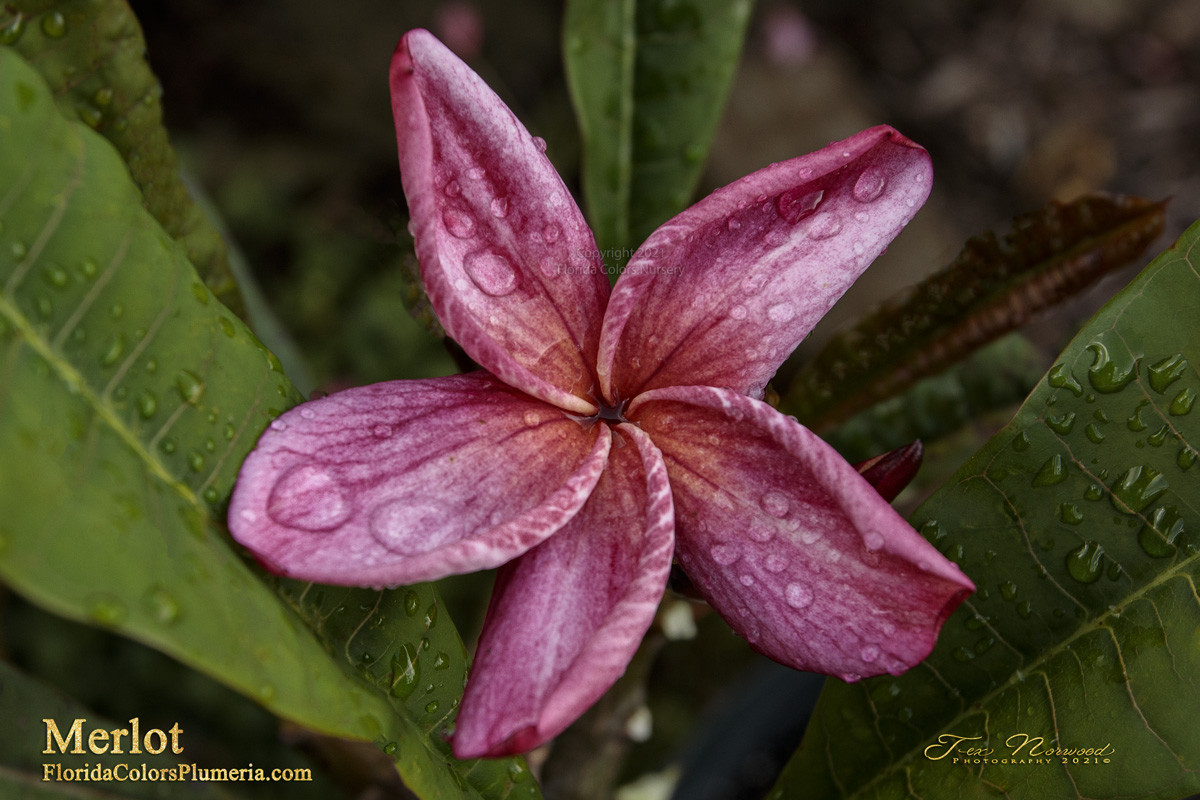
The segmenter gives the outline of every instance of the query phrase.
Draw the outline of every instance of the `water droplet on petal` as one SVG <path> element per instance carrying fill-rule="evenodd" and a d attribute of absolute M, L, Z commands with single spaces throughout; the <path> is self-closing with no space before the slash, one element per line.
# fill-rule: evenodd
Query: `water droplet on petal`
<path fill-rule="evenodd" d="M 770 306 L 767 312 L 768 318 L 776 322 L 787 322 L 794 318 L 795 314 L 795 308 L 791 303 L 785 302 Z"/>
<path fill-rule="evenodd" d="M 738 219 L 730 218 L 727 222 L 727 227 L 729 231 L 735 231 L 741 228 L 741 223 Z"/>
<path fill-rule="evenodd" d="M 484 250 L 469 254 L 464 260 L 464 268 L 471 279 L 481 291 L 494 297 L 503 297 L 513 292 L 517 285 L 518 279 L 514 268 L 507 258 L 495 252 Z"/>
<path fill-rule="evenodd" d="M 718 565 L 727 566 L 737 561 L 740 557 L 739 551 L 734 546 L 723 544 L 712 546 L 710 553 L 713 559 Z"/>
<path fill-rule="evenodd" d="M 545 153 L 547 149 L 547 144 L 545 139 L 539 136 L 533 136 L 533 142 L 534 144 L 540 152 Z"/>
<path fill-rule="evenodd" d="M 785 599 L 788 605 L 796 609 L 801 609 L 805 608 L 811 604 L 813 600 L 813 591 L 807 586 L 800 583 L 789 583 L 785 590 Z"/>
<path fill-rule="evenodd" d="M 761 500 L 761 504 L 764 511 L 771 516 L 777 518 L 783 518 L 788 514 L 790 507 L 790 503 L 787 496 L 779 491 L 772 490 L 765 493 Z"/>
<path fill-rule="evenodd" d="M 378 424 L 373 427 L 373 433 L 376 437 L 383 438 L 387 438 L 391 436 L 393 432 L 392 428 L 390 426 L 383 424 Z"/>
<path fill-rule="evenodd" d="M 475 222 L 469 215 L 457 209 L 448 208 L 443 211 L 442 217 L 443 223 L 448 231 L 457 238 L 469 238 L 475 233 Z"/>
<path fill-rule="evenodd" d="M 748 573 L 744 573 L 739 576 L 739 582 L 744 586 L 749 587 L 754 585 L 755 581 L 754 577 Z"/>
<path fill-rule="evenodd" d="M 859 177 L 855 184 L 852 194 L 855 200 L 866 203 L 876 200 L 882 193 L 886 185 L 886 177 L 877 167 L 869 167 Z"/>
<path fill-rule="evenodd" d="M 562 232 L 561 227 L 555 223 L 548 223 L 542 231 L 542 235 L 545 241 L 552 244 L 558 241 Z"/>
<path fill-rule="evenodd" d="M 787 558 L 775 553 L 771 553 L 766 558 L 764 564 L 766 570 L 771 573 L 777 574 L 785 570 L 789 563 Z"/>
<path fill-rule="evenodd" d="M 390 551 L 404 555 L 418 555 L 435 549 L 450 541 L 460 537 L 461 525 L 457 526 L 447 519 L 446 509 L 419 499 L 401 498 L 382 503 L 371 512 L 368 527 L 374 539 Z"/>
<path fill-rule="evenodd" d="M 820 190 L 811 191 L 802 186 L 784 192 L 777 198 L 776 209 L 780 216 L 790 223 L 794 224 L 815 212 L 823 199 L 824 191 Z"/>
<path fill-rule="evenodd" d="M 762 525 L 751 524 L 748 530 L 748 535 L 750 539 L 760 543 L 765 543 L 771 540 L 774 535 L 774 531 L 769 527 Z"/>
<path fill-rule="evenodd" d="M 884 538 L 882 534 L 877 531 L 868 531 L 863 538 L 865 547 L 870 551 L 878 551 L 884 546 Z"/>
<path fill-rule="evenodd" d="M 860 654 L 862 660 L 867 663 L 872 663 L 876 661 L 880 653 L 880 649 L 875 645 L 868 645 L 863 647 Z"/>
<path fill-rule="evenodd" d="M 782 230 L 774 229 L 767 232 L 763 239 L 764 243 L 772 248 L 779 247 L 786 243 L 788 239 L 787 235 Z"/>
<path fill-rule="evenodd" d="M 524 421 L 527 426 L 535 426 L 539 424 L 541 420 L 540 414 L 533 410 L 527 410 L 523 416 Z"/>
<path fill-rule="evenodd" d="M 509 212 L 510 203 L 507 197 L 497 197 L 492 200 L 490 204 L 490 210 L 493 216 L 497 218 L 506 218 Z"/>
<path fill-rule="evenodd" d="M 444 188 L 444 193 L 448 196 L 453 197 L 457 197 L 461 195 L 461 187 L 457 180 L 450 180 Z"/>
<path fill-rule="evenodd" d="M 736 305 L 730 311 L 730 317 L 736 320 L 743 320 L 747 318 L 748 312 L 744 305 Z"/>
<path fill-rule="evenodd" d="M 820 214 L 813 219 L 808 228 L 808 233 L 809 237 L 815 240 L 821 240 L 833 237 L 840 233 L 842 227 L 841 223 L 836 217 L 831 214 Z"/>
<path fill-rule="evenodd" d="M 267 503 L 267 514 L 276 522 L 287 527 L 316 532 L 333 530 L 345 522 L 351 515 L 353 507 L 344 489 L 337 480 L 325 467 L 316 465 L 298 465 L 285 472 L 271 490 Z"/>

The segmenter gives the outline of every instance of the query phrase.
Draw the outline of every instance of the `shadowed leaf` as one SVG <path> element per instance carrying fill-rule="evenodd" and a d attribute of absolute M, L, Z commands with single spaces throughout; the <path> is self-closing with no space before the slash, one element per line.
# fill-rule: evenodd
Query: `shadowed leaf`
<path fill-rule="evenodd" d="M 217 298 L 241 316 L 243 306 L 229 266 L 224 241 L 192 199 L 180 176 L 178 161 L 162 122 L 161 87 L 145 59 L 145 44 L 139 24 L 125 0 L 24 0 L 0 5 L 0 43 L 18 50 L 41 74 L 50 85 L 60 108 L 68 118 L 81 120 L 114 144 L 143 195 L 145 205 L 171 237 L 181 242 L 198 273 Z"/>
<path fill-rule="evenodd" d="M 604 258 L 610 267 L 624 265 L 632 250 L 662 223 L 687 206 L 704 164 L 733 76 L 752 4 L 749 0 L 572 0 L 567 5 L 564 33 L 565 65 L 584 147 L 583 183 L 588 215 Z"/>
<path fill-rule="evenodd" d="M 1001 238 L 989 232 L 970 239 L 955 262 L 829 343 L 816 357 L 802 367 L 783 394 L 781 409 L 818 431 L 825 431 L 870 405 L 898 394 L 921 378 L 938 373 L 975 350 L 1027 322 L 1034 314 L 1083 290 L 1107 272 L 1132 262 L 1162 231 L 1164 205 L 1135 197 L 1090 195 L 1068 204 L 1054 202 L 1035 212 L 1014 219 L 1012 230 Z"/>
<path fill-rule="evenodd" d="M 979 590 L 947 621 L 932 657 L 903 676 L 872 679 L 855 685 L 828 683 L 805 739 L 770 797 L 852 798 L 922 798 L 933 800 L 1002 795 L 1017 800 L 1066 797 L 1175 799 L 1200 790 L 1200 731 L 1193 712 L 1200 701 L 1200 654 L 1195 633 L 1200 627 L 1200 507 L 1198 503 L 1200 412 L 1193 409 L 1200 386 L 1200 328 L 1184 323 L 1200 314 L 1199 222 L 1087 324 L 1008 425 L 914 514 L 913 522 L 978 584 Z M 989 760 L 972 760 L 968 748 L 990 749 Z"/>

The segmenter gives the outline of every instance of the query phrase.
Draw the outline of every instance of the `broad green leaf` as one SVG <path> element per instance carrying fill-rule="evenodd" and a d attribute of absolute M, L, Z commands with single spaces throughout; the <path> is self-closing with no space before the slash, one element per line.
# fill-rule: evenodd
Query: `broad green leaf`
<path fill-rule="evenodd" d="M 781 778 L 772 797 L 845 797 L 946 799 L 983 796 L 1036 799 L 1066 797 L 1172 799 L 1200 790 L 1200 683 L 1200 594 L 1200 465 L 1200 411 L 1193 408 L 1200 388 L 1200 262 L 1196 258 L 1200 227 L 1198 222 L 1087 324 L 1008 425 L 915 513 L 914 523 L 980 587 L 947 622 L 933 656 L 903 676 L 827 686 L 803 744 Z M 972 737 L 960 746 L 991 750 L 983 764 L 952 751 L 942 737 Z M 1100 757 L 1077 752 L 1088 747 L 1102 751 Z M 1047 749 L 1074 751 L 1051 757 Z"/>
<path fill-rule="evenodd" d="M 156 648 L 258 700 L 275 713 L 326 733 L 396 745 L 392 754 L 406 783 L 423 797 L 479 796 L 460 775 L 476 767 L 454 763 L 407 714 L 328 654 L 307 627 L 230 548 L 222 512 L 241 462 L 268 421 L 299 399 L 275 359 L 199 280 L 181 249 L 145 211 L 117 153 L 98 135 L 62 118 L 40 76 L 10 49 L 0 49 L 0 428 L 0 579 L 51 612 L 107 627 Z M 386 629 L 404 642 L 425 629 L 422 618 Z M 505 797 L 504 790 L 489 775 L 486 797 Z M 461 647 L 446 652 L 461 672 Z"/>
<path fill-rule="evenodd" d="M 938 374 L 982 346 L 1026 323 L 1033 315 L 1082 291 L 1108 272 L 1133 262 L 1162 231 L 1165 204 L 1134 197 L 1096 194 L 1066 204 L 1055 202 L 1013 220 L 1012 230 L 1000 238 L 989 232 L 971 238 L 952 264 L 904 293 L 829 343 L 790 380 L 779 407 L 822 433 L 872 404 L 895 396 L 923 377 Z"/>
<path fill-rule="evenodd" d="M 179 174 L 178 160 L 162 122 L 161 87 L 145 59 L 146 47 L 139 24 L 125 0 L 18 0 L 0 5 L 0 45 L 12 46 L 37 68 L 53 90 L 57 103 L 68 118 L 79 119 L 107 138 L 121 154 L 150 211 L 172 238 L 182 242 L 193 265 L 219 300 L 241 314 L 241 300 L 229 264 L 224 241 L 192 199 Z"/>
<path fill-rule="evenodd" d="M 698 180 L 734 74 L 752 4 L 748 0 L 571 0 L 567 5 L 564 26 L 565 66 L 583 142 L 583 186 L 589 216 L 606 262 L 622 267 L 634 249 L 660 224 L 686 207 Z"/>
<path fill-rule="evenodd" d="M 86 719 L 82 731 L 81 745 L 87 749 L 87 734 L 94 729 L 130 728 L 127 721 L 116 722 L 100 717 L 49 687 L 26 675 L 5 661 L 0 661 L 0 718 L 6 722 L 0 729 L 0 797 L 78 798 L 78 786 L 82 785 L 115 798 L 159 798 L 164 796 L 162 784 L 133 780 L 100 782 L 91 780 L 81 784 L 57 781 L 62 776 L 54 767 L 72 770 L 99 766 L 101 770 L 145 763 L 149 769 L 177 769 L 187 758 L 188 742 L 182 733 L 178 738 L 184 754 L 175 755 L 168 749 L 162 754 L 143 753 L 131 759 L 130 754 L 58 753 L 45 754 L 48 731 L 43 719 L 53 719 L 57 728 L 65 738 L 75 719 Z M 189 784 L 189 796 L 201 800 L 226 800 L 238 794 L 217 784 Z M 144 731 L 154 727 L 164 730 L 170 722 L 140 718 Z M 51 780 L 46 782 L 46 764 L 52 768 Z"/>

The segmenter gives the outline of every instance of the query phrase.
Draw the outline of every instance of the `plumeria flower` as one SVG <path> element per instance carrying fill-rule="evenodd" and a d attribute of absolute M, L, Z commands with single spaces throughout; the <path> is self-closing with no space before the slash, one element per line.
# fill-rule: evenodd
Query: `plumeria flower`
<path fill-rule="evenodd" d="M 523 752 L 551 739 L 581 715 L 621 675 L 653 620 L 675 558 L 704 597 L 754 649 L 784 664 L 852 680 L 908 669 L 929 654 L 943 621 L 975 586 L 903 520 L 858 472 L 818 437 L 760 400 L 769 377 L 844 291 L 912 217 L 931 189 L 928 153 L 890 128 L 875 127 L 814 153 L 770 166 L 717 191 L 662 226 L 636 251 L 611 293 L 590 229 L 543 149 L 484 82 L 429 33 L 417 29 L 403 37 L 389 73 L 401 169 L 424 286 L 441 324 L 483 370 L 445 378 L 387 382 L 344 391 L 297 406 L 273 422 L 243 466 L 228 513 L 232 534 L 275 572 L 310 581 L 363 586 L 400 585 L 499 566 L 494 592 L 453 735 L 454 753 L 462 758 Z"/>

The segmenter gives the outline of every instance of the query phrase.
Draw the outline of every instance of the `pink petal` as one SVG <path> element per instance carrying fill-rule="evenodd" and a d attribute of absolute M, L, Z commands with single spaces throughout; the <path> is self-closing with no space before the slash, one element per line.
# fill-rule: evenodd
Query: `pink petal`
<path fill-rule="evenodd" d="M 401 169 L 423 280 L 434 309 L 449 335 L 479 364 L 515 387 L 563 408 L 587 415 L 596 412 L 589 398 L 594 389 L 594 364 L 600 321 L 609 291 L 591 232 L 575 202 L 537 142 L 483 81 L 426 30 L 413 30 L 402 39 L 393 57 L 390 79 Z"/>
<path fill-rule="evenodd" d="M 387 382 L 348 390 L 295 407 L 274 421 L 245 461 L 232 498 L 228 518 L 232 535 L 271 569 L 296 578 L 327 583 L 376 586 L 406 584 L 497 566 L 527 551 L 564 525 L 583 505 L 603 471 L 610 445 L 607 437 L 585 429 L 563 411 L 516 392 L 485 372 L 437 379 Z"/>
<path fill-rule="evenodd" d="M 500 570 L 479 647 L 468 681 L 452 743 L 458 758 L 505 755 L 530 750 L 555 736 L 576 719 L 620 677 L 652 621 L 668 577 L 672 557 L 673 517 L 671 493 L 661 455 L 641 430 L 622 423 L 609 458 L 609 465 L 584 509 L 555 536 Z"/>
<path fill-rule="evenodd" d="M 844 459 L 812 433 L 765 404 L 728 390 L 705 387 L 677 387 L 657 390 L 637 398 L 629 408 L 630 418 L 642 426 L 664 453 L 676 506 L 679 562 L 701 593 L 756 650 L 791 667 L 836 675 L 848 680 L 887 672 L 898 674 L 922 660 L 931 651 L 942 623 L 975 586 L 903 520 Z"/>
<path fill-rule="evenodd" d="M 617 284 L 606 311 L 598 364 L 601 389 L 610 402 L 632 398 L 642 391 L 672 385 L 714 385 L 761 397 L 767 380 L 842 294 L 910 220 L 927 197 L 932 182 L 928 153 L 889 127 L 875 127 L 814 153 L 767 167 L 716 192 L 663 225 L 637 250 Z"/>

